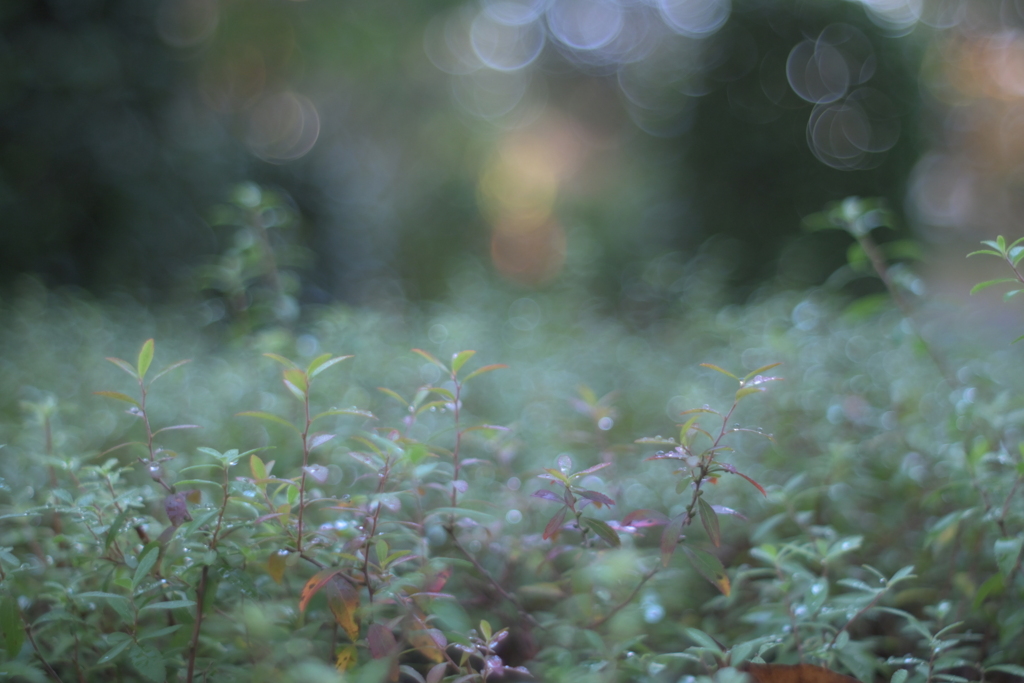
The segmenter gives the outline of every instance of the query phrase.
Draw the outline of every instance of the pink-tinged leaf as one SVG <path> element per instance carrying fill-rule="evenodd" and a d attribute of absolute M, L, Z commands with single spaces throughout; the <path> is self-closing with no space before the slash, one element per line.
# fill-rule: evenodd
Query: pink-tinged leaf
<path fill-rule="evenodd" d="M 476 377 L 488 372 L 495 370 L 507 368 L 508 366 L 504 364 L 491 364 L 479 368 L 468 375 L 462 380 L 463 384 Z"/>
<path fill-rule="evenodd" d="M 711 505 L 712 509 L 719 515 L 729 515 L 737 517 L 747 522 L 747 517 L 734 509 L 725 506 L 717 505 Z"/>
<path fill-rule="evenodd" d="M 545 527 L 542 539 L 547 540 L 556 536 L 562 528 L 568 509 L 567 507 L 564 507 L 550 519 Z"/>
<path fill-rule="evenodd" d="M 397 649 L 397 642 L 392 632 L 386 627 L 379 623 L 374 623 L 370 625 L 367 634 L 367 644 L 371 654 L 374 659 L 382 659 L 391 656 Z"/>
<path fill-rule="evenodd" d="M 425 679 L 425 683 L 440 683 L 447 672 L 447 662 L 443 662 L 437 664 L 430 669 Z"/>
<path fill-rule="evenodd" d="M 631 512 L 624 517 L 620 523 L 623 526 L 630 526 L 639 528 L 646 527 L 663 525 L 669 523 L 669 518 L 662 513 L 654 510 L 644 509 L 639 509 Z"/>
<path fill-rule="evenodd" d="M 599 492 L 588 490 L 578 491 L 581 496 L 594 502 L 599 507 L 603 505 L 611 506 L 615 505 L 615 501 L 606 495 Z"/>
<path fill-rule="evenodd" d="M 558 495 L 551 491 L 547 489 L 540 489 L 532 494 L 532 497 L 535 497 L 547 500 L 561 504 L 563 501 Z"/>
<path fill-rule="evenodd" d="M 316 433 L 309 436 L 308 447 L 310 451 L 332 440 L 337 435 L 330 433 Z"/>
<path fill-rule="evenodd" d="M 600 464 L 593 466 L 575 473 L 570 477 L 576 478 L 588 475 L 603 469 L 611 465 L 611 463 L 600 463 Z"/>
<path fill-rule="evenodd" d="M 151 386 L 158 379 L 170 372 L 190 362 L 190 359 L 184 359 L 171 364 L 160 371 L 150 379 L 149 385 Z"/>
<path fill-rule="evenodd" d="M 284 357 L 277 354 L 271 353 L 264 353 L 263 355 L 268 358 L 272 359 L 278 362 L 288 369 L 296 370 L 300 370 L 299 366 L 290 360 Z"/>
<path fill-rule="evenodd" d="M 316 464 L 312 464 L 303 468 L 303 471 L 311 477 L 318 483 L 322 484 L 326 482 L 330 473 L 328 468 L 322 465 Z"/>
<path fill-rule="evenodd" d="M 507 432 L 512 431 L 507 427 L 495 425 L 480 425 L 476 426 L 470 427 L 462 431 L 462 435 L 470 432 L 482 430 L 487 431 L 498 431 Z"/>
<path fill-rule="evenodd" d="M 180 425 L 175 425 L 166 427 L 156 430 L 153 434 L 154 436 L 162 432 L 175 430 L 192 429 L 198 429 L 202 427 L 200 425 L 190 424 L 182 424 Z"/>
<path fill-rule="evenodd" d="M 107 357 L 106 360 L 116 365 L 134 378 L 139 379 L 138 375 L 134 367 L 127 362 L 119 358 Z"/>
<path fill-rule="evenodd" d="M 700 366 L 714 370 L 734 379 L 739 380 L 737 376 L 730 372 L 716 365 L 708 363 L 701 363 Z"/>
<path fill-rule="evenodd" d="M 447 581 L 451 576 L 453 572 L 452 568 L 448 566 L 434 574 L 428 575 L 424 583 L 423 589 L 422 593 L 437 593 L 443 588 Z"/>
<path fill-rule="evenodd" d="M 728 472 L 742 477 L 754 486 L 761 492 L 763 496 L 767 497 L 766 491 L 760 484 L 750 477 L 736 470 L 735 467 L 730 464 L 721 464 L 723 469 Z"/>
<path fill-rule="evenodd" d="M 671 520 L 666 526 L 663 532 L 660 545 L 663 566 L 667 567 L 676 548 L 683 528 L 689 520 L 688 515 L 684 512 Z"/>
<path fill-rule="evenodd" d="M 416 353 L 438 367 L 447 374 L 450 374 L 450 369 L 430 353 L 421 349 L 413 348 L 412 352 Z"/>
<path fill-rule="evenodd" d="M 558 481 L 563 483 L 567 485 L 570 483 L 568 477 L 563 473 L 559 470 L 551 468 L 545 468 L 545 472 L 547 473 Z"/>
<path fill-rule="evenodd" d="M 698 510 L 701 521 L 710 539 L 715 547 L 719 547 L 721 543 L 719 521 L 717 515 L 710 505 L 705 501 L 703 497 L 698 497 Z"/>
<path fill-rule="evenodd" d="M 111 391 L 98 391 L 93 393 L 96 395 L 102 396 L 125 402 L 133 405 L 137 407 L 140 405 L 137 400 L 130 396 L 121 392 Z"/>

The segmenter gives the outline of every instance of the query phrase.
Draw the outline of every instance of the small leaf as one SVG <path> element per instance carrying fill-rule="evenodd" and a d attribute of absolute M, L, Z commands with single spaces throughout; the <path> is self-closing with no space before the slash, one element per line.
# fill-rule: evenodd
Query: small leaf
<path fill-rule="evenodd" d="M 404 406 L 410 406 L 409 402 L 396 392 L 390 389 L 382 387 L 378 387 L 378 391 L 379 391 L 392 398 L 393 398 L 399 402 Z"/>
<path fill-rule="evenodd" d="M 722 469 L 730 473 L 735 474 L 745 479 L 759 490 L 763 496 L 767 497 L 766 491 L 760 484 L 750 477 L 736 470 L 735 467 L 730 464 L 723 464 Z"/>
<path fill-rule="evenodd" d="M 371 655 L 375 659 L 381 659 L 391 656 L 397 649 L 397 643 L 391 630 L 379 623 L 374 623 L 369 626 L 367 637 L 367 642 Z"/>
<path fill-rule="evenodd" d="M 706 633 L 696 628 L 688 627 L 684 629 L 687 636 L 700 647 L 719 653 L 723 652 L 723 648 L 716 640 Z"/>
<path fill-rule="evenodd" d="M 675 517 L 666 525 L 661 538 L 660 547 L 663 567 L 668 567 L 672 556 L 679 542 L 679 538 L 683 528 L 688 523 L 689 519 L 686 511 Z"/>
<path fill-rule="evenodd" d="M 588 526 L 592 530 L 603 540 L 613 547 L 620 547 L 621 543 L 620 539 L 616 531 L 603 521 L 593 518 L 584 516 L 583 519 Z"/>
<path fill-rule="evenodd" d="M 254 454 L 250 456 L 250 468 L 252 476 L 254 480 L 263 480 L 267 478 L 268 474 L 264 463 L 260 457 Z"/>
<path fill-rule="evenodd" d="M 757 369 L 752 371 L 745 376 L 742 381 L 746 382 L 754 377 L 778 366 L 783 364 L 780 362 L 776 362 L 761 367 Z"/>
<path fill-rule="evenodd" d="M 308 443 L 308 450 L 312 451 L 314 449 L 332 440 L 337 435 L 330 433 L 321 432 L 310 435 Z"/>
<path fill-rule="evenodd" d="M 715 547 L 720 547 L 721 541 L 719 523 L 717 515 L 710 505 L 705 501 L 703 497 L 698 497 L 698 511 L 703 525 L 710 539 Z"/>
<path fill-rule="evenodd" d="M 559 532 L 564 522 L 568 509 L 567 507 L 563 507 L 549 520 L 545 527 L 542 538 L 545 540 L 555 537 Z"/>
<path fill-rule="evenodd" d="M 660 512 L 653 510 L 643 509 L 639 509 L 631 512 L 624 517 L 620 523 L 622 526 L 643 527 L 656 526 L 666 524 L 669 520 L 667 516 Z"/>
<path fill-rule="evenodd" d="M 975 285 L 971 288 L 970 293 L 972 295 L 989 287 L 999 284 L 1018 281 L 1014 278 L 1000 278 L 982 282 Z"/>
<path fill-rule="evenodd" d="M 136 591 L 140 583 L 144 580 L 155 565 L 159 557 L 159 548 L 153 545 L 143 552 L 139 559 L 132 581 L 132 591 Z"/>
<path fill-rule="evenodd" d="M 298 433 L 299 431 L 295 426 L 286 420 L 276 415 L 261 411 L 245 411 L 236 414 L 236 416 L 248 416 L 276 423 L 285 426 Z"/>
<path fill-rule="evenodd" d="M 151 364 L 154 355 L 155 347 L 154 339 L 150 338 L 142 346 L 138 355 L 137 368 L 138 375 L 140 379 L 144 378 Z"/>
<path fill-rule="evenodd" d="M 716 365 L 708 363 L 701 363 L 700 366 L 708 368 L 714 370 L 723 374 L 735 380 L 739 381 L 738 377 L 732 373 Z"/>
<path fill-rule="evenodd" d="M 735 516 L 747 522 L 747 517 L 734 509 L 725 506 L 717 505 L 712 505 L 711 507 L 717 514 L 722 515 L 728 515 Z"/>
<path fill-rule="evenodd" d="M 25 638 L 25 632 L 16 598 L 10 595 L 4 595 L 0 602 L 0 629 L 3 633 L 8 662 L 17 657 L 22 648 Z"/>
<path fill-rule="evenodd" d="M 352 408 L 350 409 L 332 409 L 322 412 L 311 418 L 311 423 L 328 416 L 344 415 L 361 417 L 369 419 L 377 419 L 371 412 L 358 409 Z"/>
<path fill-rule="evenodd" d="M 140 609 L 140 612 L 146 610 L 168 610 L 193 607 L 196 603 L 192 600 L 174 600 L 170 601 L 164 601 L 149 604 Z"/>
<path fill-rule="evenodd" d="M 466 350 L 453 355 L 451 366 L 451 371 L 456 374 L 463 366 L 476 352 L 473 350 Z"/>
<path fill-rule="evenodd" d="M 1004 577 L 1009 577 L 1017 563 L 1024 543 L 1024 536 L 1019 536 L 1012 539 L 1000 539 L 995 542 L 995 558 L 1000 571 Z"/>
<path fill-rule="evenodd" d="M 425 683 L 440 683 L 447 672 L 447 663 L 443 662 L 436 665 L 430 669 L 425 679 Z"/>
<path fill-rule="evenodd" d="M 709 552 L 683 544 L 682 548 L 688 559 L 697 571 L 720 590 L 727 598 L 730 593 L 730 583 L 723 566 L 718 558 Z"/>
<path fill-rule="evenodd" d="M 284 357 L 277 354 L 271 353 L 264 353 L 263 355 L 268 358 L 270 358 L 278 362 L 288 369 L 301 370 L 295 363 L 288 359 Z"/>
<path fill-rule="evenodd" d="M 123 530 L 126 521 L 131 513 L 130 508 L 126 508 L 117 515 L 111 524 L 105 536 L 104 543 L 104 551 L 108 550 L 117 536 Z"/>
<path fill-rule="evenodd" d="M 336 575 L 343 570 L 339 567 L 322 569 L 308 580 L 301 591 L 299 604 L 300 612 L 305 611 L 309 601 L 313 597 Z"/>
<path fill-rule="evenodd" d="M 430 353 L 418 348 L 413 348 L 412 352 L 416 353 L 424 358 L 442 370 L 445 374 L 450 374 L 450 369 Z"/>
<path fill-rule="evenodd" d="M 978 250 L 967 254 L 968 257 L 980 254 L 993 255 L 1002 258 L 1003 256 L 1002 254 L 996 251 L 990 250 Z"/>
<path fill-rule="evenodd" d="M 508 367 L 506 364 L 490 364 L 477 369 L 472 372 L 462 380 L 463 384 L 483 374 L 500 369 L 504 369 Z"/>
<path fill-rule="evenodd" d="M 324 586 L 324 591 L 327 597 L 328 605 L 337 622 L 353 642 L 359 638 L 359 626 L 356 616 L 360 600 L 359 592 L 346 580 L 335 574 Z"/>
<path fill-rule="evenodd" d="M 535 497 L 547 500 L 561 504 L 563 502 L 561 497 L 551 491 L 547 489 L 540 489 L 532 494 L 532 497 Z"/>
<path fill-rule="evenodd" d="M 588 475 L 603 469 L 611 465 L 611 463 L 601 463 L 585 469 L 575 473 L 570 476 L 574 479 Z"/>
<path fill-rule="evenodd" d="M 758 386 L 750 386 L 741 388 L 736 392 L 734 400 L 737 402 L 749 395 L 764 392 L 765 388 Z"/>
<path fill-rule="evenodd" d="M 134 378 L 138 380 L 138 375 L 135 369 L 132 365 L 121 359 L 112 357 L 108 357 L 105 359 L 116 365 Z"/>
<path fill-rule="evenodd" d="M 349 355 L 333 357 L 329 354 L 323 354 L 311 362 L 306 371 L 308 377 L 312 378 L 318 375 L 327 369 L 345 360 L 352 358 L 353 356 Z"/>
<path fill-rule="evenodd" d="M 188 359 L 183 360 L 180 360 L 166 367 L 151 378 L 149 385 L 151 386 L 157 380 L 168 373 L 192 361 Z"/>
<path fill-rule="evenodd" d="M 303 471 L 311 477 L 318 483 L 322 484 L 326 482 L 329 477 L 330 473 L 329 469 L 322 465 L 316 464 L 312 464 L 303 468 Z"/>
<path fill-rule="evenodd" d="M 267 570 L 273 580 L 278 584 L 282 583 L 286 567 L 286 563 L 289 553 L 287 550 L 277 550 L 270 553 L 267 563 Z"/>
<path fill-rule="evenodd" d="M 134 645 L 129 653 L 129 659 L 134 667 L 147 679 L 156 683 L 164 683 L 166 676 L 166 670 L 162 655 L 157 649 L 150 645 Z"/>
<path fill-rule="evenodd" d="M 130 396 L 121 392 L 111 391 L 97 391 L 93 394 L 110 398 L 111 398 L 131 404 L 137 407 L 141 407 L 137 400 Z"/>
<path fill-rule="evenodd" d="M 609 497 L 599 492 L 587 490 L 582 490 L 577 493 L 583 497 L 593 501 L 599 509 L 602 505 L 612 506 L 615 505 L 615 501 Z"/>
<path fill-rule="evenodd" d="M 190 429 L 196 429 L 203 428 L 199 425 L 193 424 L 180 424 L 161 428 L 152 433 L 154 436 L 163 432 L 168 431 Z"/>
<path fill-rule="evenodd" d="M 123 638 L 102 656 L 97 660 L 97 664 L 103 664 L 112 660 L 124 651 L 128 646 L 133 644 L 133 641 L 124 634 L 119 634 L 127 637 Z"/>
<path fill-rule="evenodd" d="M 906 669 L 899 669 L 894 672 L 890 680 L 890 683 L 905 683 L 909 673 Z"/>
<path fill-rule="evenodd" d="M 338 651 L 335 664 L 335 668 L 340 672 L 343 672 L 350 668 L 357 660 L 357 649 L 355 645 L 350 644 L 342 648 Z"/>

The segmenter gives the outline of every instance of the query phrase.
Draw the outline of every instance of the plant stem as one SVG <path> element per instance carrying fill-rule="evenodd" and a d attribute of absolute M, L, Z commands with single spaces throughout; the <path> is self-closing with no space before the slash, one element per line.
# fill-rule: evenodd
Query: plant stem
<path fill-rule="evenodd" d="M 23 614 L 18 610 L 20 618 L 24 626 L 25 632 L 38 658 L 50 676 L 59 683 L 62 683 L 61 679 L 57 673 L 43 656 L 34 637 L 31 626 L 25 619 Z"/>
<path fill-rule="evenodd" d="M 594 621 L 590 624 L 589 628 L 594 629 L 598 628 L 609 620 L 625 607 L 630 604 L 645 584 L 660 571 L 660 567 L 656 565 L 646 572 L 630 594 L 615 607 L 602 617 Z"/>

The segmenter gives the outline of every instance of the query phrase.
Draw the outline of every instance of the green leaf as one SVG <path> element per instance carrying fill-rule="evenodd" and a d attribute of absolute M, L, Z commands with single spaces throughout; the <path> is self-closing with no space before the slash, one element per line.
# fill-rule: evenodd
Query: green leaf
<path fill-rule="evenodd" d="M 692 627 L 688 627 L 683 630 L 689 638 L 700 647 L 708 649 L 720 653 L 724 651 L 716 640 L 701 630 Z"/>
<path fill-rule="evenodd" d="M 710 539 L 715 547 L 719 547 L 721 543 L 721 539 L 718 516 L 709 504 L 705 501 L 703 497 L 698 497 L 698 511 L 703 525 Z"/>
<path fill-rule="evenodd" d="M 986 672 L 993 671 L 997 671 L 1014 675 L 1021 677 L 1024 677 L 1024 666 L 1012 664 L 999 664 L 984 668 Z"/>
<path fill-rule="evenodd" d="M 7 655 L 7 659 L 15 659 L 21 650 L 25 639 L 24 625 L 21 620 L 16 598 L 10 595 L 4 595 L 0 602 L 0 629 L 3 633 Z"/>
<path fill-rule="evenodd" d="M 115 399 L 121 401 L 131 404 L 137 407 L 141 407 L 137 400 L 130 396 L 121 392 L 113 391 L 98 391 L 93 393 L 97 395 Z"/>
<path fill-rule="evenodd" d="M 483 637 L 484 641 L 490 641 L 493 634 L 491 626 L 489 622 L 485 620 L 481 620 L 479 624 L 480 632 Z"/>
<path fill-rule="evenodd" d="M 245 411 L 236 414 L 236 416 L 248 416 L 276 423 L 289 428 L 297 433 L 301 433 L 296 426 L 286 420 L 276 415 L 261 411 Z"/>
<path fill-rule="evenodd" d="M 108 357 L 105 359 L 116 365 L 134 378 L 139 379 L 138 375 L 135 369 L 132 365 L 121 359 L 112 357 Z"/>
<path fill-rule="evenodd" d="M 456 374 L 470 358 L 477 352 L 473 350 L 465 350 L 453 355 L 451 365 L 451 371 Z"/>
<path fill-rule="evenodd" d="M 166 601 L 151 603 L 141 608 L 140 611 L 151 610 L 168 610 L 193 607 L 196 603 L 192 600 L 174 600 L 170 601 Z"/>
<path fill-rule="evenodd" d="M 1016 278 L 1000 278 L 979 283 L 972 287 L 970 294 L 972 295 L 987 288 L 995 285 L 1004 283 L 1017 282 Z"/>
<path fill-rule="evenodd" d="M 776 362 L 758 368 L 752 371 L 743 377 L 742 381 L 747 382 L 758 375 L 781 365 L 781 362 Z"/>
<path fill-rule="evenodd" d="M 621 541 L 616 531 L 603 521 L 585 516 L 582 518 L 589 528 L 593 531 L 603 540 L 613 547 L 620 547 Z"/>
<path fill-rule="evenodd" d="M 111 524 L 105 536 L 104 545 L 104 551 L 108 550 L 117 536 L 123 530 L 126 521 L 131 513 L 130 508 L 126 508 L 117 515 Z"/>
<path fill-rule="evenodd" d="M 253 478 L 257 480 L 262 480 L 268 477 L 265 465 L 261 458 L 254 454 L 250 456 L 250 467 Z"/>
<path fill-rule="evenodd" d="M 890 680 L 890 683 L 905 683 L 909 673 L 907 669 L 899 669 L 894 672 Z"/>
<path fill-rule="evenodd" d="M 696 570 L 724 594 L 727 598 L 730 593 L 730 582 L 719 559 L 709 552 L 684 544 L 682 548 L 687 558 Z"/>
<path fill-rule="evenodd" d="M 138 588 L 139 584 L 147 577 L 159 558 L 159 548 L 155 545 L 150 545 L 139 558 L 138 564 L 132 580 L 132 591 L 135 592 Z"/>
<path fill-rule="evenodd" d="M 120 635 L 124 637 L 101 657 L 97 660 L 97 664 L 103 664 L 114 659 L 130 645 L 134 642 L 125 634 L 119 633 L 114 635 Z"/>
<path fill-rule="evenodd" d="M 734 400 L 738 402 L 747 396 L 758 393 L 763 393 L 766 388 L 759 386 L 750 386 L 741 388 L 736 392 Z"/>
<path fill-rule="evenodd" d="M 307 375 L 312 378 L 329 368 L 345 360 L 352 358 L 353 356 L 349 355 L 333 357 L 329 354 L 323 354 L 311 362 L 306 371 Z"/>
<path fill-rule="evenodd" d="M 1013 539 L 1000 539 L 995 542 L 995 558 L 1000 571 L 1004 577 L 1009 577 L 1013 569 L 1016 565 L 1024 543 L 1024 536 L 1019 536 Z"/>
<path fill-rule="evenodd" d="M 507 364 L 490 364 L 477 369 L 472 372 L 462 380 L 463 384 L 483 374 L 494 370 L 507 368 Z"/>
<path fill-rule="evenodd" d="M 354 416 L 369 419 L 378 419 L 371 412 L 354 408 L 349 409 L 331 409 L 320 413 L 316 415 L 311 419 L 311 423 L 316 421 L 324 417 L 340 415 Z"/>
<path fill-rule="evenodd" d="M 732 373 L 716 365 L 708 363 L 701 363 L 700 366 L 708 368 L 714 370 L 723 374 L 735 380 L 739 381 L 738 377 Z"/>
<path fill-rule="evenodd" d="M 277 354 L 271 353 L 263 353 L 264 356 L 274 360 L 281 364 L 288 369 L 301 370 L 295 363 L 288 359 L 284 357 Z"/>
<path fill-rule="evenodd" d="M 392 398 L 398 401 L 404 406 L 408 407 L 411 404 L 407 401 L 400 395 L 396 392 L 390 389 L 382 387 L 378 387 L 377 390 Z"/>
<path fill-rule="evenodd" d="M 129 659 L 132 664 L 145 678 L 156 683 L 163 683 L 166 678 L 166 671 L 163 657 L 157 649 L 150 645 L 136 645 L 129 651 Z"/>
<path fill-rule="evenodd" d="M 142 346 L 138 355 L 137 370 L 139 378 L 143 379 L 151 364 L 154 355 L 155 347 L 154 339 L 150 338 Z"/>
<path fill-rule="evenodd" d="M 996 251 L 990 250 L 978 250 L 970 253 L 966 257 L 975 256 L 973 255 L 983 254 L 996 256 L 1002 258 L 1003 256 L 1002 254 Z"/>

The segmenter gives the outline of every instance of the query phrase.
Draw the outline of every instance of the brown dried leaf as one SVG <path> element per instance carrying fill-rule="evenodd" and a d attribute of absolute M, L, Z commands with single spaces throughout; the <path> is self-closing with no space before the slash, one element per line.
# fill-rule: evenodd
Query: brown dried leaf
<path fill-rule="evenodd" d="M 355 641 L 359 635 L 359 626 L 356 616 L 359 605 L 359 592 L 347 581 L 339 576 L 335 575 L 324 586 L 324 590 L 327 597 L 328 605 L 337 622 L 347 634 L 351 640 Z"/>
<path fill-rule="evenodd" d="M 859 683 L 858 679 L 832 671 L 823 667 L 807 664 L 788 665 L 774 664 L 761 664 L 747 663 L 740 666 L 739 670 L 747 672 L 756 683 Z"/>

